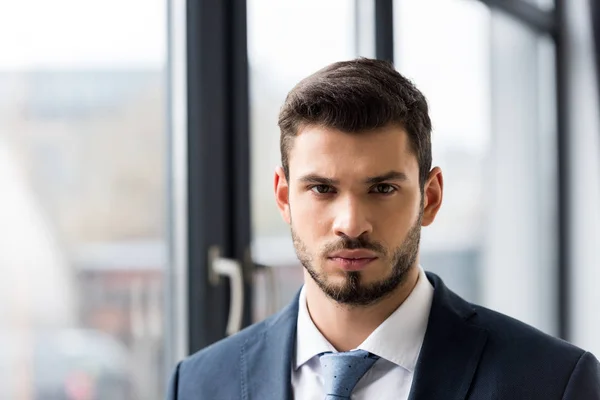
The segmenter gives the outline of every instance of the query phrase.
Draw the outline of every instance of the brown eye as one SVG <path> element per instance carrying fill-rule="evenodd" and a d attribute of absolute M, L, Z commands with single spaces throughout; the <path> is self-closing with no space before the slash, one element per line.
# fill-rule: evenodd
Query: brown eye
<path fill-rule="evenodd" d="M 389 194 L 393 193 L 396 189 L 396 188 L 388 184 L 379 184 L 374 187 L 374 192 L 380 194 Z"/>
<path fill-rule="evenodd" d="M 319 194 L 328 194 L 333 192 L 333 188 L 331 186 L 325 185 L 316 185 L 311 188 L 312 191 Z"/>

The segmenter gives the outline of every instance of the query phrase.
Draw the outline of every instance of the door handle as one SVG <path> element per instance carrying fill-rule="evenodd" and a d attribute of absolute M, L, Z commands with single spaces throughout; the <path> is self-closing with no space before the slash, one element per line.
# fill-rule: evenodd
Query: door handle
<path fill-rule="evenodd" d="M 230 300 L 228 322 L 227 321 L 226 333 L 228 336 L 240 331 L 242 326 L 244 293 L 243 276 L 241 263 L 233 259 L 224 258 L 220 257 L 220 248 L 212 245 L 209 249 L 209 261 L 208 266 L 209 280 L 213 286 L 218 286 L 221 276 L 228 277 L 230 284 Z"/>

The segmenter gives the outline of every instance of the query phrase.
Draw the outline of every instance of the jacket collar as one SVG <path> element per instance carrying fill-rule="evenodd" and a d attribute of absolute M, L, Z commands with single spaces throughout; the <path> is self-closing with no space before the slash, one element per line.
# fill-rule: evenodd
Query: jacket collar
<path fill-rule="evenodd" d="M 469 322 L 476 314 L 472 306 L 448 289 L 439 277 L 431 273 L 427 273 L 428 278 L 434 287 L 434 295 L 427 328 L 423 344 L 416 367 L 411 390 L 408 400 L 433 399 L 446 399 L 450 397 L 457 400 L 465 398 L 471 385 L 473 377 L 479 363 L 487 337 L 487 331 Z"/>

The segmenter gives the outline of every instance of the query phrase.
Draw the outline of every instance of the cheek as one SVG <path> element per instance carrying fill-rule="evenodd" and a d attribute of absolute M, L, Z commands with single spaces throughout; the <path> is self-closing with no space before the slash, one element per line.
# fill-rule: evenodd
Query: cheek
<path fill-rule="evenodd" d="M 378 207 L 374 213 L 375 217 L 374 226 L 374 232 L 376 237 L 384 242 L 389 246 L 395 246 L 402 242 L 411 228 L 413 227 L 418 217 L 419 211 L 418 198 L 417 200 L 408 202 L 395 202 Z"/>
<path fill-rule="evenodd" d="M 328 215 L 329 211 L 324 205 L 324 203 L 320 203 L 311 197 L 310 193 L 304 193 L 300 195 L 294 193 L 290 199 L 290 208 L 292 220 L 292 225 L 297 234 L 301 235 L 302 239 L 306 241 L 315 242 L 322 240 L 324 235 L 328 234 L 329 219 Z"/>
<path fill-rule="evenodd" d="M 302 223 L 303 226 L 310 211 L 310 207 L 308 205 L 304 195 L 301 195 L 294 191 L 290 193 L 289 203 L 290 201 L 290 211 L 293 223 L 296 225 Z"/>

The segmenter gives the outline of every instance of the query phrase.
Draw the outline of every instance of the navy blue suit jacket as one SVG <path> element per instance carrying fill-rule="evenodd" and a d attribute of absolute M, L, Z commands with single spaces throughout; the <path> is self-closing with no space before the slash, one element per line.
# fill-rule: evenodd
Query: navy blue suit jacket
<path fill-rule="evenodd" d="M 492 400 L 496 399 L 559 400 L 600 400 L 600 365 L 594 356 L 566 342 L 552 337 L 509 317 L 467 302 L 448 289 L 437 275 L 426 273 L 434 288 L 434 295 L 426 333 L 415 371 L 409 400 Z M 234 335 L 209 346 L 179 363 L 171 379 L 167 396 L 169 400 L 292 400 L 291 381 L 292 358 L 294 354 L 298 301 L 297 296 L 295 301 L 277 314 Z"/>

